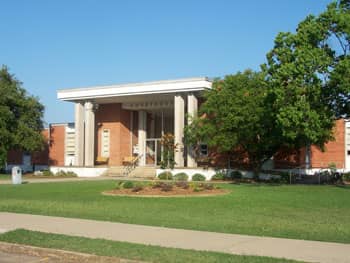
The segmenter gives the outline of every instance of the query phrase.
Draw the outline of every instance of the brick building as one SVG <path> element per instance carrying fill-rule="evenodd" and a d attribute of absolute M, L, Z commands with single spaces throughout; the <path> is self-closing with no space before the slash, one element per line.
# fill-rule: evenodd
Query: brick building
<path fill-rule="evenodd" d="M 103 159 L 106 167 L 121 167 L 126 160 L 130 160 L 132 157 L 137 158 L 137 165 L 141 167 L 156 167 L 160 165 L 162 148 L 160 139 L 164 133 L 174 133 L 175 141 L 179 146 L 179 150 L 175 152 L 175 158 L 177 169 L 185 168 L 198 169 L 197 157 L 192 148 L 184 143 L 184 125 L 191 120 L 187 116 L 193 116 L 197 113 L 198 103 L 204 90 L 211 88 L 211 82 L 205 78 L 194 78 L 163 81 L 61 90 L 57 91 L 59 100 L 72 102 L 75 106 L 75 122 L 67 124 L 52 124 L 42 132 L 47 139 L 47 147 L 43 152 L 31 154 L 14 151 L 8 153 L 8 170 L 14 165 L 21 165 L 24 170 L 39 169 L 46 167 L 69 167 L 96 168 L 99 160 Z M 322 152 L 314 146 L 307 150 L 303 148 L 292 153 L 283 151 L 274 157 L 271 168 L 286 169 L 293 167 L 305 167 L 309 169 L 325 168 L 331 163 L 335 163 L 339 169 L 350 169 L 350 123 L 344 120 L 337 120 L 335 130 L 335 141 L 329 142 L 326 146 L 326 151 Z M 203 144 L 200 149 L 200 156 L 212 155 Z M 221 162 L 218 157 L 217 163 Z"/>

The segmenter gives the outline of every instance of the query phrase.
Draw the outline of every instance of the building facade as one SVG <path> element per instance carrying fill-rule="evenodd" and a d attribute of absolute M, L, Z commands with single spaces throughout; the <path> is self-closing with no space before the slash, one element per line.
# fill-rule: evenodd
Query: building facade
<path fill-rule="evenodd" d="M 137 158 L 137 166 L 159 166 L 162 159 L 162 152 L 161 137 L 166 133 L 173 134 L 178 148 L 175 154 L 176 169 L 189 168 L 195 169 L 199 166 L 227 167 L 227 156 L 221 156 L 214 151 L 210 151 L 205 144 L 200 146 L 200 156 L 213 160 L 209 163 L 203 164 L 198 156 L 190 146 L 185 144 L 184 131 L 185 124 L 191 122 L 191 117 L 196 116 L 203 92 L 211 87 L 211 82 L 205 78 L 184 79 L 108 86 L 60 90 L 57 92 L 58 99 L 74 103 L 75 111 L 75 123 L 52 124 L 42 132 L 47 140 L 47 145 L 43 152 L 33 154 L 13 150 L 8 153 L 7 170 L 11 169 L 15 165 L 20 165 L 24 171 L 38 170 L 50 167 L 80 167 L 84 168 L 111 167 L 123 166 L 126 161 Z M 298 167 L 310 170 L 325 168 L 334 163 L 338 169 L 350 170 L 350 122 L 341 118 L 336 123 L 334 133 L 335 140 L 327 143 L 325 152 L 320 151 L 317 147 L 313 146 L 291 152 L 281 150 L 268 165 L 268 169 L 291 169 Z"/>

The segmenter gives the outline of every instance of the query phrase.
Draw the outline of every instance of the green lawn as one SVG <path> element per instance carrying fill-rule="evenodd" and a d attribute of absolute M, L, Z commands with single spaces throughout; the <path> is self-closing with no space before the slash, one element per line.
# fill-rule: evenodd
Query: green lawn
<path fill-rule="evenodd" d="M 17 243 L 41 247 L 68 250 L 104 256 L 116 257 L 154 262 L 190 262 L 194 263 L 225 262 L 260 263 L 295 262 L 294 261 L 264 257 L 246 256 L 231 255 L 222 253 L 204 252 L 190 250 L 166 248 L 121 242 L 110 241 L 101 239 L 94 239 L 75 237 L 70 236 L 44 233 L 24 230 L 16 230 L 0 235 L 0 241 L 12 243 Z"/>
<path fill-rule="evenodd" d="M 9 174 L 0 174 L 0 180 L 10 180 L 11 179 L 11 175 Z"/>
<path fill-rule="evenodd" d="M 231 194 L 213 197 L 169 198 L 150 198 L 103 196 L 100 192 L 114 188 L 115 181 L 88 181 L 32 184 L 18 185 L 0 185 L 0 211 L 5 211 L 93 219 L 128 223 L 220 232 L 314 240 L 350 243 L 350 187 L 286 185 L 282 186 L 260 185 L 222 185 L 231 190 Z"/>

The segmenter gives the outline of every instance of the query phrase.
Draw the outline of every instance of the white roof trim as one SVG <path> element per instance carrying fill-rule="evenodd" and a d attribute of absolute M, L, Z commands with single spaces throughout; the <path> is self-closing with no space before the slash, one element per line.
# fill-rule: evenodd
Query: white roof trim
<path fill-rule="evenodd" d="M 74 101 L 98 98 L 103 98 L 124 96 L 141 95 L 151 94 L 170 93 L 176 93 L 196 91 L 201 91 L 206 89 L 210 89 L 212 84 L 207 78 L 193 78 L 189 79 L 185 79 L 171 80 L 152 82 L 135 83 L 118 85 L 105 86 L 101 86 L 85 88 L 67 89 L 57 91 L 57 95 L 58 99 L 65 101 Z"/>

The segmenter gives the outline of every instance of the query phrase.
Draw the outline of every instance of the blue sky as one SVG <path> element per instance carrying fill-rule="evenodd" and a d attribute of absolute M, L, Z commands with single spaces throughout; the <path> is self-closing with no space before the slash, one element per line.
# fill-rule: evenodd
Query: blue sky
<path fill-rule="evenodd" d="M 23 82 L 23 86 L 32 94 L 39 97 L 41 102 L 46 106 L 45 119 L 46 123 L 74 121 L 73 103 L 57 101 L 56 89 L 123 83 L 202 76 L 217 77 L 243 70 L 247 68 L 257 69 L 265 60 L 266 53 L 272 48 L 274 38 L 279 31 L 294 31 L 298 23 L 309 14 L 318 14 L 325 9 L 330 0 L 252 0 L 248 1 L 228 0 L 175 0 L 171 1 L 159 0 L 69 0 L 52 1 L 42 0 L 0 0 L 0 64 L 5 64 Z"/>

